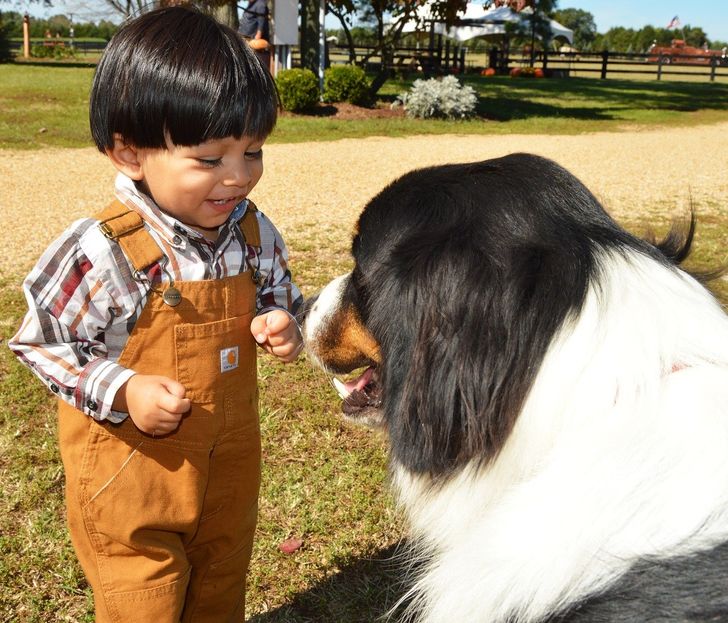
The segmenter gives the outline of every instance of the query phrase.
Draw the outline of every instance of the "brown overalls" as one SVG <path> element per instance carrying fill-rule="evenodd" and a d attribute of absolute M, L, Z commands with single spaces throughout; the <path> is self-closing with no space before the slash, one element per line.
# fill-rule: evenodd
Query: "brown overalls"
<path fill-rule="evenodd" d="M 169 376 L 182 384 L 193 405 L 176 431 L 158 439 L 140 432 L 129 418 L 119 425 L 97 421 L 61 401 L 59 411 L 59 439 L 65 472 L 68 521 L 74 547 L 94 595 L 97 622 L 149 623 L 244 621 L 245 575 L 251 556 L 260 478 L 260 440 L 256 370 L 256 346 L 249 327 L 255 313 L 256 289 L 249 270 L 237 276 L 216 280 L 174 283 L 183 296 L 177 307 L 166 304 L 159 292 L 151 292 L 118 363 L 139 373 Z M 106 235 L 118 241 L 137 271 L 160 259 L 161 250 L 143 227 L 139 216 L 117 202 L 102 213 Z M 256 216 L 249 210 L 241 225 L 248 244 L 260 245 Z"/>

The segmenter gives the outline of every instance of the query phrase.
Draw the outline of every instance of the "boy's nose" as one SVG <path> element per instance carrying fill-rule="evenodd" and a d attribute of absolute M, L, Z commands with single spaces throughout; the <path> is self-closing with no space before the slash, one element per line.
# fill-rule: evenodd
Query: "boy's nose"
<path fill-rule="evenodd" d="M 247 186 L 252 178 L 249 171 L 246 163 L 245 163 L 231 167 L 226 180 L 228 184 L 242 187 Z"/>

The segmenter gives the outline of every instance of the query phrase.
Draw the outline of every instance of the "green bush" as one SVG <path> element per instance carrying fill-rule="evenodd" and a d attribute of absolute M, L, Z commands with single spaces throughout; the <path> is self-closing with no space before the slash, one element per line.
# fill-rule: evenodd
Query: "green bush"
<path fill-rule="evenodd" d="M 285 110 L 293 112 L 301 112 L 314 108 L 319 101 L 320 95 L 318 80 L 314 73 L 308 69 L 293 68 L 280 71 L 276 78 L 276 82 L 282 106 Z"/>
<path fill-rule="evenodd" d="M 325 70 L 323 100 L 327 102 L 348 102 L 353 104 L 365 106 L 371 104 L 370 86 L 363 68 L 353 65 L 335 65 Z"/>
<path fill-rule="evenodd" d="M 55 43 L 49 44 L 39 44 L 31 46 L 31 56 L 37 58 L 51 58 L 59 60 L 78 57 L 78 53 L 74 47 Z"/>
<path fill-rule="evenodd" d="M 408 117 L 423 118 L 464 119 L 474 115 L 478 99 L 475 91 L 470 85 L 463 85 L 453 76 L 446 76 L 441 79 L 415 80 L 410 91 L 400 94 L 393 105 L 403 105 Z"/>
<path fill-rule="evenodd" d="M 9 28 L 3 21 L 0 15 L 0 63 L 8 62 L 12 60 L 12 55 L 10 45 Z"/>

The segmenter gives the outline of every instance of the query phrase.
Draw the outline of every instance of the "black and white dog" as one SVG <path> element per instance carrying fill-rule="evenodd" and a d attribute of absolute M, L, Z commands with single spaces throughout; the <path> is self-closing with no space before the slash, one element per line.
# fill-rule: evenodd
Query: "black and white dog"
<path fill-rule="evenodd" d="M 408 618 L 422 623 L 645 622 L 728 621 L 728 317 L 706 289 L 678 266 L 689 250 L 693 230 L 672 233 L 658 246 L 637 239 L 619 227 L 581 183 L 559 165 L 534 155 L 518 154 L 478 163 L 435 167 L 409 173 L 383 190 L 363 210 L 353 242 L 354 271 L 329 283 L 311 307 L 305 325 L 308 353 L 324 368 L 337 375 L 365 367 L 360 377 L 339 385 L 348 418 L 382 426 L 391 441 L 391 474 L 396 493 L 411 522 L 419 571 L 406 597 Z"/>

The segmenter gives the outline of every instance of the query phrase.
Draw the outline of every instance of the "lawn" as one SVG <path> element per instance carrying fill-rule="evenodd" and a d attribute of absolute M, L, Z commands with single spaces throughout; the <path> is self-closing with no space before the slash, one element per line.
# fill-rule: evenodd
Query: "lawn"
<path fill-rule="evenodd" d="M 261 355 L 259 366 L 264 463 L 259 526 L 249 580 L 248 609 L 255 623 L 372 623 L 393 604 L 401 588 L 402 568 L 395 549 L 407 533 L 387 491 L 386 444 L 379 435 L 341 423 L 338 401 L 327 377 L 314 369 L 305 358 L 288 367 Z M 92 622 L 90 592 L 74 558 L 63 521 L 63 478 L 55 436 L 55 406 L 49 394 L 13 357 L 4 345 L 19 325 L 26 306 L 18 285 L 23 275 L 20 268 L 0 277 L 0 461 L 0 621 L 34 623 L 53 621 Z M 665 126 L 688 126 L 728 121 L 728 86 L 719 84 L 638 82 L 634 81 L 473 79 L 466 79 L 478 90 L 480 119 L 466 123 L 428 122 L 400 119 L 339 120 L 285 115 L 270 142 L 284 143 L 370 137 L 374 135 L 451 134 L 532 134 L 625 133 Z M 87 98 L 91 69 L 0 65 L 0 148 L 8 159 L 21 150 L 39 150 L 45 147 L 82 147 L 90 145 L 86 123 Z M 296 278 L 308 296 L 349 266 L 349 232 L 310 216 L 310 227 L 301 227 L 288 239 Z M 714 268 L 727 262 L 725 206 L 717 196 L 714 205 L 703 205 L 692 268 Z M 663 215 L 646 222 L 643 216 L 655 206 L 637 205 L 623 223 L 631 231 L 666 230 L 669 220 Z M 392 80 L 381 92 L 382 102 L 391 101 L 408 83 Z M 290 537 L 302 539 L 304 545 L 293 554 L 282 554 L 278 545 Z M 728 305 L 728 280 L 712 284 L 723 305 Z M 28 181 L 28 206 L 35 190 Z"/>
<path fill-rule="evenodd" d="M 631 80 L 559 79 L 540 80 L 499 77 L 485 78 L 474 75 L 465 77 L 465 81 L 476 89 L 479 98 L 478 117 L 472 120 L 456 122 L 394 118 L 349 121 L 320 116 L 283 114 L 270 141 L 283 143 L 374 136 L 405 136 L 417 134 L 491 134 L 536 133 L 573 134 L 598 131 L 619 131 L 634 123 L 643 126 L 704 124 L 728 119 L 728 84 L 688 82 L 675 83 L 641 82 Z M 0 149 L 37 149 L 45 146 L 78 147 L 91 145 L 87 116 L 87 104 L 93 69 L 85 67 L 74 67 L 9 64 L 0 66 Z M 380 92 L 380 105 L 386 106 L 411 86 L 412 79 L 388 81 Z"/>

